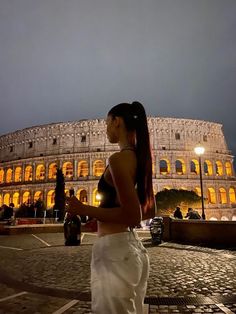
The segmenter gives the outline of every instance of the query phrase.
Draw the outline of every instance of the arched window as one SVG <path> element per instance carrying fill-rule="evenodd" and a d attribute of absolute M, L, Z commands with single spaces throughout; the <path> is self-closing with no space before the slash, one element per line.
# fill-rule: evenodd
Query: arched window
<path fill-rule="evenodd" d="M 9 168 L 6 173 L 6 181 L 7 183 L 11 183 L 12 181 L 12 176 L 13 172 L 11 168 Z"/>
<path fill-rule="evenodd" d="M 52 163 L 49 165 L 48 172 L 48 178 L 51 179 L 56 179 L 57 168 L 57 164 L 56 163 Z"/>
<path fill-rule="evenodd" d="M 77 197 L 82 203 L 87 204 L 88 200 L 87 191 L 84 189 L 80 190 L 77 192 Z"/>
<path fill-rule="evenodd" d="M 220 203 L 222 204 L 226 204 L 227 203 L 227 199 L 226 190 L 224 188 L 220 188 L 219 190 L 220 196 Z"/>
<path fill-rule="evenodd" d="M 8 193 L 6 193 L 3 198 L 3 203 L 8 206 L 9 206 L 10 202 L 10 194 Z"/>
<path fill-rule="evenodd" d="M 63 165 L 62 169 L 63 175 L 64 173 L 65 178 L 70 179 L 73 177 L 73 166 L 72 162 L 65 162 Z"/>
<path fill-rule="evenodd" d="M 16 182 L 20 182 L 22 179 L 22 168 L 20 167 L 16 167 L 15 170 L 15 174 L 14 181 Z"/>
<path fill-rule="evenodd" d="M 221 176 L 223 175 L 223 166 L 221 161 L 216 161 L 215 167 L 216 169 L 216 175 Z"/>
<path fill-rule="evenodd" d="M 155 175 L 156 170 L 154 169 L 156 168 L 155 164 L 155 160 L 153 160 L 152 165 L 152 175 Z"/>
<path fill-rule="evenodd" d="M 201 189 L 198 187 L 197 186 L 194 190 L 194 193 L 195 191 L 197 195 L 200 196 L 201 196 Z"/>
<path fill-rule="evenodd" d="M 45 178 L 45 166 L 42 164 L 41 164 L 37 166 L 36 169 L 36 180 L 44 180 Z"/>
<path fill-rule="evenodd" d="M 80 161 L 78 164 L 78 177 L 84 177 L 88 176 L 89 172 L 88 169 L 88 165 L 87 161 L 83 160 L 84 161 Z"/>
<path fill-rule="evenodd" d="M 230 162 L 226 162 L 225 164 L 226 174 L 228 176 L 232 176 L 232 167 Z"/>
<path fill-rule="evenodd" d="M 25 181 L 32 181 L 32 166 L 28 165 L 27 167 L 26 165 L 25 172 Z"/>
<path fill-rule="evenodd" d="M 235 189 L 232 187 L 229 189 L 229 196 L 230 204 L 235 203 L 236 203 Z"/>
<path fill-rule="evenodd" d="M 43 196 L 42 191 L 36 191 L 34 195 L 34 202 L 35 202 L 40 199 L 41 201 L 42 199 L 42 194 Z"/>
<path fill-rule="evenodd" d="M 12 202 L 14 203 L 14 207 L 19 208 L 20 202 L 20 196 L 18 192 L 15 192 L 13 195 Z"/>
<path fill-rule="evenodd" d="M 211 161 L 207 160 L 205 160 L 204 165 L 204 171 L 205 175 L 207 175 L 211 176 L 213 173 L 213 169 Z"/>
<path fill-rule="evenodd" d="M 160 174 L 164 175 L 169 174 L 170 174 L 170 163 L 168 159 L 161 159 L 160 162 Z"/>
<path fill-rule="evenodd" d="M 190 166 L 190 170 L 191 174 L 194 174 L 199 175 L 199 161 L 195 159 L 193 159 L 192 161 L 191 159 Z"/>
<path fill-rule="evenodd" d="M 4 183 L 4 172 L 3 168 L 0 168 L 0 184 L 3 183 Z"/>
<path fill-rule="evenodd" d="M 216 204 L 216 194 L 214 189 L 212 188 L 208 188 L 208 203 L 211 204 Z"/>
<path fill-rule="evenodd" d="M 29 203 L 30 205 L 30 192 L 29 191 L 25 191 L 23 194 L 22 202 L 28 205 Z"/>
<path fill-rule="evenodd" d="M 99 206 L 100 204 L 101 199 L 101 195 L 98 193 L 97 189 L 94 189 L 93 194 L 93 206 Z"/>
<path fill-rule="evenodd" d="M 105 166 L 104 161 L 100 160 L 96 160 L 93 164 L 93 175 L 96 176 L 101 176 L 103 173 L 105 169 Z"/>
<path fill-rule="evenodd" d="M 3 199 L 1 194 L 0 196 L 0 206 L 4 205 L 3 204 Z"/>
<path fill-rule="evenodd" d="M 222 216 L 221 219 L 221 221 L 228 221 L 230 219 L 226 216 Z"/>
<path fill-rule="evenodd" d="M 176 160 L 175 164 L 176 172 L 177 174 L 182 175 L 185 173 L 186 168 L 183 160 L 181 159 L 177 159 L 179 160 Z"/>
<path fill-rule="evenodd" d="M 47 206 L 48 208 L 52 208 L 54 206 L 55 202 L 55 190 L 50 190 L 47 194 Z"/>

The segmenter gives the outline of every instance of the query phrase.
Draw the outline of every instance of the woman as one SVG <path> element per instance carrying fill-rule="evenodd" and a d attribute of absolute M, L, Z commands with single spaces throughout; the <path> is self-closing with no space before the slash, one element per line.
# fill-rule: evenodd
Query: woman
<path fill-rule="evenodd" d="M 98 238 L 93 247 L 92 253 L 91 274 L 92 313 L 107 314 L 143 313 L 143 303 L 146 291 L 149 268 L 149 261 L 146 250 L 133 229 L 143 220 L 151 217 L 153 205 L 152 172 L 152 166 L 147 118 L 144 107 L 138 102 L 122 103 L 115 106 L 108 113 L 106 122 L 107 126 L 107 137 L 111 143 L 118 143 L 120 150 L 109 157 L 108 164 L 98 184 L 98 191 L 101 197 L 101 202 L 99 208 L 83 204 L 75 197 L 68 198 L 68 211 L 72 214 L 86 215 L 98 219 Z"/>

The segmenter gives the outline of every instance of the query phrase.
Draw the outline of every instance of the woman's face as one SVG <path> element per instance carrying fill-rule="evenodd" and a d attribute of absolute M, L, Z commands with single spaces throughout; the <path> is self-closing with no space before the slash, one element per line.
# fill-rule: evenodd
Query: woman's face
<path fill-rule="evenodd" d="M 106 128 L 107 137 L 110 143 L 116 143 L 118 142 L 117 131 L 117 123 L 116 118 L 110 115 L 108 115 L 106 121 L 107 130 Z"/>

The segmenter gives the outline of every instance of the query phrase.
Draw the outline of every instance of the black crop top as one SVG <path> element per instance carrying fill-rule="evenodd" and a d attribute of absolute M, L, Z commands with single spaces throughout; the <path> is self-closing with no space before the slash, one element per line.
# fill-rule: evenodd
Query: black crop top
<path fill-rule="evenodd" d="M 100 179 L 98 183 L 98 192 L 101 196 L 100 208 L 101 207 L 106 208 L 110 208 L 119 206 L 116 201 L 117 195 L 115 187 L 112 186 L 108 183 L 106 181 L 104 177 L 105 170 Z"/>

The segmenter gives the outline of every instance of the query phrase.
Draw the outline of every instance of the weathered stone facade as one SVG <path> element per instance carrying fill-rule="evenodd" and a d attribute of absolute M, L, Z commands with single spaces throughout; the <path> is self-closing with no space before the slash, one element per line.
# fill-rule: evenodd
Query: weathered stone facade
<path fill-rule="evenodd" d="M 104 119 L 97 119 L 93 120 L 83 120 L 72 122 L 51 124 L 32 127 L 1 136 L 0 141 L 0 205 L 13 202 L 17 208 L 22 202 L 32 201 L 39 198 L 43 199 L 48 208 L 53 206 L 56 167 L 61 167 L 65 176 L 67 190 L 73 187 L 78 197 L 83 201 L 94 205 L 98 204 L 96 197 L 96 190 L 98 179 L 105 167 L 110 154 L 118 150 L 118 146 L 110 144 L 106 137 L 106 128 Z M 200 143 L 206 149 L 202 159 L 203 185 L 207 218 L 228 219 L 236 219 L 236 202 L 235 198 L 236 186 L 235 175 L 233 167 L 233 157 L 227 146 L 221 124 L 198 120 L 170 118 L 150 117 L 148 119 L 153 157 L 153 181 L 155 193 L 165 188 L 182 188 L 196 191 L 200 194 L 199 161 L 194 151 L 194 147 Z"/>

